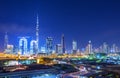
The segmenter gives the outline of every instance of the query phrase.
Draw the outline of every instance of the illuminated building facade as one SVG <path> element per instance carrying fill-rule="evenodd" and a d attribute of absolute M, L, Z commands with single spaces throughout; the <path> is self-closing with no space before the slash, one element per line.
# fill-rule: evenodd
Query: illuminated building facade
<path fill-rule="evenodd" d="M 4 41 L 4 51 L 6 51 L 8 43 L 8 36 L 6 31 Z"/>
<path fill-rule="evenodd" d="M 45 51 L 45 47 L 41 47 L 41 53 L 47 53 Z"/>
<path fill-rule="evenodd" d="M 88 51 L 90 55 L 92 52 L 92 45 L 90 40 L 89 42 L 88 47 Z"/>
<path fill-rule="evenodd" d="M 114 53 L 119 52 L 118 47 L 116 44 L 113 44 L 111 48 L 111 52 Z"/>
<path fill-rule="evenodd" d="M 36 27 L 36 55 L 39 51 L 39 19 L 37 14 L 37 18 Z"/>
<path fill-rule="evenodd" d="M 58 54 L 62 54 L 62 48 L 61 44 L 57 44 L 56 47 L 56 53 Z"/>
<path fill-rule="evenodd" d="M 21 55 L 23 55 L 27 54 L 28 48 L 28 42 L 26 38 L 25 37 L 21 37 L 23 38 L 20 38 L 19 43 L 19 51 Z"/>
<path fill-rule="evenodd" d="M 36 40 L 31 40 L 30 45 L 30 54 L 38 54 L 39 50 L 39 19 L 37 14 L 36 27 Z"/>
<path fill-rule="evenodd" d="M 47 54 L 51 54 L 53 50 L 53 38 L 51 37 L 47 37 L 46 42 L 46 50 Z"/>
<path fill-rule="evenodd" d="M 63 33 L 61 40 L 62 52 L 64 55 L 65 51 L 65 44 L 64 35 Z"/>
<path fill-rule="evenodd" d="M 77 50 L 77 42 L 75 41 L 72 42 L 73 54 L 76 54 Z"/>
<path fill-rule="evenodd" d="M 92 54 L 93 53 L 92 50 L 92 46 L 91 41 L 89 41 L 87 46 L 86 47 L 86 54 Z"/>
<path fill-rule="evenodd" d="M 9 54 L 13 54 L 13 50 L 14 46 L 13 45 L 9 45 L 8 43 L 7 48 L 5 52 Z"/>
<path fill-rule="evenodd" d="M 32 54 L 36 54 L 37 52 L 37 41 L 36 40 L 32 40 L 30 43 L 30 52 L 31 56 Z"/>
<path fill-rule="evenodd" d="M 106 42 L 104 42 L 103 45 L 103 53 L 108 53 L 108 46 Z"/>

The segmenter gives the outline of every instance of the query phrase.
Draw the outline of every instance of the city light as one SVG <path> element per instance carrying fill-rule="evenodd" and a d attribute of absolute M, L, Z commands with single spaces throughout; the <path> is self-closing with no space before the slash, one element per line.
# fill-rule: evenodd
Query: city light
<path fill-rule="evenodd" d="M 94 1 L 86 0 L 88 1 L 74 0 L 55 0 L 51 1 L 51 0 L 46 1 L 36 0 L 11 0 L 13 1 L 5 0 L 0 0 L 0 57 L 0 78 L 120 78 L 120 47 L 119 43 L 120 37 L 119 38 L 120 30 L 120 1 L 105 1 L 99 0 Z"/>

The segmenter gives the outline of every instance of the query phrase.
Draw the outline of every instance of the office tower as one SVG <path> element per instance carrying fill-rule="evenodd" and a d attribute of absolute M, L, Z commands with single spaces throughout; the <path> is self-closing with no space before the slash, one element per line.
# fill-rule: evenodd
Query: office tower
<path fill-rule="evenodd" d="M 89 54 L 89 51 L 88 44 L 85 48 L 85 54 Z"/>
<path fill-rule="evenodd" d="M 100 53 L 100 48 L 94 48 L 93 51 L 95 53 Z"/>
<path fill-rule="evenodd" d="M 19 50 L 18 46 L 14 46 L 13 50 L 13 54 L 18 54 Z"/>
<path fill-rule="evenodd" d="M 92 50 L 92 46 L 91 41 L 89 41 L 87 46 L 86 47 L 86 53 L 84 54 L 92 54 L 93 53 Z"/>
<path fill-rule="evenodd" d="M 19 51 L 21 55 L 27 55 L 28 46 L 28 42 L 26 38 L 25 37 L 21 37 L 19 41 Z"/>
<path fill-rule="evenodd" d="M 88 53 L 91 54 L 92 52 L 92 46 L 91 41 L 89 41 L 88 46 Z"/>
<path fill-rule="evenodd" d="M 39 51 L 39 19 L 37 14 L 37 18 L 36 27 L 36 46 L 37 50 L 36 55 Z"/>
<path fill-rule="evenodd" d="M 111 52 L 115 53 L 116 51 L 117 53 L 117 48 L 116 44 L 113 44 L 111 50 Z"/>
<path fill-rule="evenodd" d="M 62 52 L 64 55 L 65 51 L 65 44 L 64 35 L 63 33 L 61 40 Z"/>
<path fill-rule="evenodd" d="M 46 42 L 46 47 L 47 53 L 48 55 L 52 53 L 53 49 L 53 38 L 51 37 L 47 37 Z"/>
<path fill-rule="evenodd" d="M 73 54 L 76 54 L 77 50 L 77 42 L 73 40 L 72 44 L 73 50 Z"/>
<path fill-rule="evenodd" d="M 81 53 L 80 49 L 77 49 L 77 53 L 80 53 L 81 55 Z"/>
<path fill-rule="evenodd" d="M 55 47 L 57 48 L 55 48 L 57 55 L 58 53 L 58 45 L 57 43 Z"/>
<path fill-rule="evenodd" d="M 120 52 L 120 49 L 118 47 L 117 45 L 115 49 L 116 49 L 116 52 Z"/>
<path fill-rule="evenodd" d="M 106 42 L 104 42 L 103 45 L 103 53 L 108 53 L 108 46 Z"/>
<path fill-rule="evenodd" d="M 14 46 L 12 45 L 7 45 L 6 53 L 11 54 L 13 54 L 13 50 Z"/>
<path fill-rule="evenodd" d="M 7 48 L 8 42 L 8 36 L 6 31 L 4 41 L 4 52 Z"/>
<path fill-rule="evenodd" d="M 45 50 L 45 46 L 42 46 L 41 49 L 41 53 L 46 53 Z"/>
<path fill-rule="evenodd" d="M 102 44 L 99 48 L 99 52 L 102 53 L 103 53 L 103 48 Z"/>
<path fill-rule="evenodd" d="M 61 44 L 57 44 L 56 47 L 56 53 L 58 54 L 62 54 L 62 48 Z"/>

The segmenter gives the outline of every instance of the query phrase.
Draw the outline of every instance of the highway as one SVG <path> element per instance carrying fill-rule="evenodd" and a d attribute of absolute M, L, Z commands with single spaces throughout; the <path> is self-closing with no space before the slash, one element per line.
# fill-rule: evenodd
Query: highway
<path fill-rule="evenodd" d="M 14 72 L 4 73 L 0 73 L 0 78 L 5 78 L 3 77 L 8 78 L 35 78 L 36 76 L 40 76 L 44 75 L 48 77 L 49 78 L 49 73 L 50 75 L 51 76 L 56 76 L 57 74 L 57 72 L 53 69 L 40 69 L 42 70 L 38 70 L 24 71 Z M 56 78 L 57 77 L 55 77 L 55 78 Z M 58 76 L 58 78 L 59 78 L 59 77 Z"/>

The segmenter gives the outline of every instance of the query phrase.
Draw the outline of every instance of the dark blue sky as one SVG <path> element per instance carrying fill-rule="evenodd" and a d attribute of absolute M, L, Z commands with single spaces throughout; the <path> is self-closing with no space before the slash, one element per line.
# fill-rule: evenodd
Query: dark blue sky
<path fill-rule="evenodd" d="M 18 36 L 29 36 L 34 39 L 35 37 L 36 13 L 37 15 L 37 12 L 39 16 L 40 28 L 40 33 L 39 31 L 40 37 L 40 45 L 44 45 L 45 44 L 45 40 L 47 36 L 52 36 L 54 39 L 54 44 L 60 43 L 61 35 L 63 32 L 65 36 L 66 46 L 68 49 L 72 47 L 71 45 L 72 40 L 76 40 L 78 43 L 78 47 L 80 48 L 85 47 L 86 43 L 87 45 L 88 40 L 92 40 L 92 42 L 94 46 L 98 46 L 104 42 L 106 42 L 110 44 L 115 43 L 119 45 L 120 41 L 120 1 L 118 0 L 0 0 L 0 49 L 4 48 L 3 47 L 4 39 L 4 35 L 5 31 L 7 31 L 9 36 L 9 43 L 17 45 L 18 43 Z"/>

